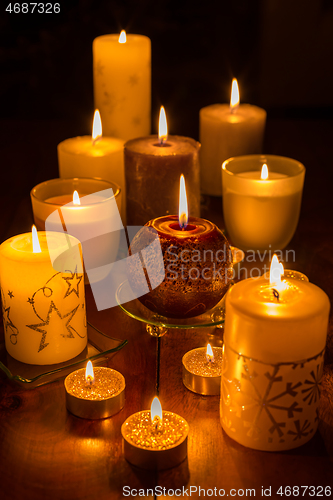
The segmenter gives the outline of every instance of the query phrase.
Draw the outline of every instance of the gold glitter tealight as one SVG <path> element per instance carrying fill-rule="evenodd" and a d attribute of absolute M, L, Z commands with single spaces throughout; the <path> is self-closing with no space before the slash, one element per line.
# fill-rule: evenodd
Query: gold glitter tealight
<path fill-rule="evenodd" d="M 182 358 L 183 376 L 183 382 L 186 388 L 196 393 L 203 395 L 219 395 L 220 393 L 222 361 L 222 347 L 213 347 L 212 349 L 209 343 L 206 348 L 197 348 L 187 352 Z"/>
<path fill-rule="evenodd" d="M 124 455 L 127 461 L 136 466 L 144 469 L 155 470 L 169 469 L 178 465 L 187 457 L 187 438 L 189 430 L 188 422 L 180 416 L 174 413 L 166 411 L 162 411 L 161 405 L 158 398 L 154 398 L 151 406 L 151 410 L 141 411 L 130 416 L 123 424 L 121 428 Z"/>
<path fill-rule="evenodd" d="M 95 367 L 94 370 L 89 360 L 86 368 L 80 369 L 68 375 L 65 380 L 66 400 L 67 410 L 76 416 L 87 419 L 101 419 L 109 417 L 117 413 L 123 408 L 125 401 L 125 380 L 122 374 L 115 370 L 105 367 Z"/>

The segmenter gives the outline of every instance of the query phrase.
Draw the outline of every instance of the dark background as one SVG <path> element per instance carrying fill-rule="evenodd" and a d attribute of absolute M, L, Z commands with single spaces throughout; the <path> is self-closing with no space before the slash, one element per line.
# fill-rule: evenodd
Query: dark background
<path fill-rule="evenodd" d="M 130 33 L 146 34 L 152 40 L 152 101 L 153 131 L 156 130 L 157 115 L 161 103 L 165 105 L 170 123 L 170 132 L 198 137 L 198 114 L 200 107 L 217 102 L 229 102 L 231 78 L 238 77 L 242 101 L 263 106 L 272 117 L 333 118 L 333 2 L 329 0 L 256 0 L 218 1 L 176 0 L 172 1 L 146 0 L 60 0 L 61 14 L 8 14 L 4 8 L 11 2 L 2 0 L 0 64 L 1 71 L 0 116 L 6 118 L 60 119 L 75 124 L 76 134 L 90 133 L 93 110 L 92 60 L 92 41 L 98 35 L 117 32 L 124 28 Z"/>
<path fill-rule="evenodd" d="M 264 107 L 268 113 L 264 152 L 292 157 L 304 163 L 307 169 L 303 201 L 308 203 L 309 210 L 300 215 L 309 216 L 313 207 L 325 214 L 325 224 L 331 220 L 331 204 L 333 147 L 333 0 L 239 0 L 231 1 L 163 0 L 60 0 L 61 14 L 10 14 L 5 10 L 10 1 L 1 2 L 0 29 L 0 153 L 1 171 L 0 194 L 0 233 L 2 240 L 11 235 L 10 220 L 14 219 L 16 230 L 28 231 L 31 217 L 29 191 L 39 182 L 58 176 L 56 147 L 59 142 L 73 136 L 90 134 L 93 114 L 92 41 L 97 36 L 108 33 L 119 33 L 121 29 L 150 36 L 152 44 L 152 131 L 156 133 L 159 108 L 162 103 L 166 108 L 170 133 L 198 138 L 200 107 L 219 102 L 229 102 L 231 79 L 237 77 L 240 87 L 241 101 Z M 26 221 L 22 213 L 28 213 Z"/>

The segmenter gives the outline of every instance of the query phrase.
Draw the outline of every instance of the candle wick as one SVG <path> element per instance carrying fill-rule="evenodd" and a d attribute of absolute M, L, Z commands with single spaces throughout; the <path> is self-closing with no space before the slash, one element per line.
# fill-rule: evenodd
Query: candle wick
<path fill-rule="evenodd" d="M 97 142 L 99 142 L 102 138 L 102 136 L 98 136 L 94 139 L 92 139 L 92 146 L 95 146 Z"/>
<path fill-rule="evenodd" d="M 87 385 L 90 387 L 93 385 L 94 381 L 93 377 L 89 376 L 87 378 Z"/>
<path fill-rule="evenodd" d="M 274 288 L 273 287 L 272 292 L 275 298 L 279 301 L 280 297 L 280 295 L 278 291 Z"/>

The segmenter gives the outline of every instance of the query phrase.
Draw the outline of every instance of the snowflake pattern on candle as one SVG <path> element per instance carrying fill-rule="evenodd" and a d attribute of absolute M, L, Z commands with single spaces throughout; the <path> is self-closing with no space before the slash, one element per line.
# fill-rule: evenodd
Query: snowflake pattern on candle
<path fill-rule="evenodd" d="M 323 371 L 323 365 L 324 349 L 313 357 L 295 362 L 288 362 L 273 364 L 265 363 L 236 352 L 232 348 L 225 346 L 223 365 L 221 392 L 221 422 L 226 431 L 245 434 L 249 446 L 263 440 L 270 444 L 283 443 L 298 440 L 307 441 L 309 436 L 315 432 L 318 419 L 318 406 L 320 394 L 320 382 Z"/>

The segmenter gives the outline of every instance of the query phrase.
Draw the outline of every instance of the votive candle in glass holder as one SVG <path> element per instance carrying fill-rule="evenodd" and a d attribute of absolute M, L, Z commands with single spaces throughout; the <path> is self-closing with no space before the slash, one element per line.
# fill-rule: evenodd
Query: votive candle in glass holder
<path fill-rule="evenodd" d="M 61 179 L 57 178 L 43 182 L 34 187 L 31 192 L 31 198 L 35 223 L 38 228 L 49 231 L 56 231 L 70 234 L 74 236 L 81 242 L 82 246 L 85 270 L 91 283 L 99 281 L 109 273 L 109 264 L 115 262 L 119 247 L 120 231 L 124 228 L 120 217 L 121 199 L 121 190 L 116 184 L 101 179 L 91 178 L 75 178 Z"/>
<path fill-rule="evenodd" d="M 223 209 L 225 225 L 231 242 L 245 251 L 252 250 L 259 251 L 284 249 L 293 236 L 297 226 L 300 212 L 305 170 L 304 165 L 293 159 L 271 155 L 248 155 L 231 158 L 225 161 L 222 166 L 223 192 Z"/>

